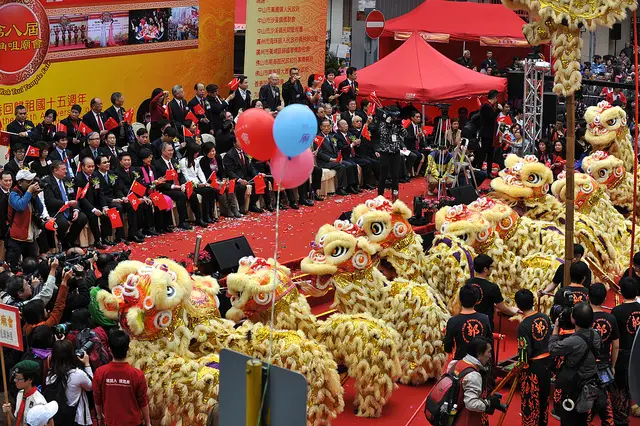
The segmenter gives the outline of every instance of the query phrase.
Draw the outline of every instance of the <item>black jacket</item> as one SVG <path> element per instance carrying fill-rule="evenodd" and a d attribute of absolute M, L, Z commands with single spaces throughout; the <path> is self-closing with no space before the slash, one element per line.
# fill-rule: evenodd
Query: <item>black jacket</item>
<path fill-rule="evenodd" d="M 259 100 L 263 103 L 263 107 L 268 108 L 272 111 L 276 111 L 276 108 L 281 105 L 281 101 L 280 88 L 275 86 L 275 98 L 270 84 L 265 84 L 260 88 L 259 95 Z"/>
<path fill-rule="evenodd" d="M 257 175 L 257 173 L 249 158 L 244 153 L 244 165 L 242 162 L 238 153 L 235 148 L 231 148 L 226 154 L 223 160 L 224 167 L 228 178 L 233 179 L 243 179 L 248 181 Z"/>
<path fill-rule="evenodd" d="M 43 178 L 42 180 L 47 183 L 43 191 L 45 200 L 45 205 L 50 215 L 53 215 L 60 210 L 64 203 L 62 195 L 56 179 L 52 174 Z M 76 187 L 73 181 L 66 178 L 62 179 L 67 198 L 70 201 L 75 200 L 76 194 Z"/>
<path fill-rule="evenodd" d="M 200 161 L 200 167 L 206 178 L 208 179 L 213 171 L 211 167 L 211 163 L 209 157 L 202 156 L 199 161 Z M 224 166 L 224 162 L 220 155 L 216 154 L 215 159 L 216 157 L 217 165 L 218 169 L 215 176 L 219 179 L 223 179 L 228 177 Z"/>
<path fill-rule="evenodd" d="M 212 108 L 207 98 L 203 98 L 202 105 L 198 100 L 198 98 L 194 96 L 188 103 L 189 108 L 198 119 L 198 127 L 201 133 L 209 133 L 211 129 L 211 120 L 207 112 Z M 198 105 L 200 105 L 204 111 L 204 114 L 197 114 L 193 109 Z M 199 121 L 203 118 L 207 118 L 210 122 L 206 123 Z"/>
<path fill-rule="evenodd" d="M 348 91 L 342 94 L 339 98 L 340 110 L 343 111 L 347 111 L 347 106 L 350 100 L 354 99 L 355 101 L 359 86 L 357 81 L 353 81 L 353 85 L 355 88 L 355 92 L 353 88 L 354 87 L 350 87 Z M 342 92 L 343 88 L 349 86 L 349 81 L 350 80 L 346 79 L 340 83 L 338 87 L 338 92 Z"/>
<path fill-rule="evenodd" d="M 342 153 L 343 160 L 347 160 L 351 158 L 352 154 L 350 136 L 348 132 L 346 137 L 339 131 L 335 134 L 338 142 L 337 144 L 338 148 Z"/>
<path fill-rule="evenodd" d="M 486 102 L 481 106 L 480 112 L 481 120 L 480 133 L 479 134 L 481 139 L 489 139 L 493 140 L 496 134 L 496 122 L 499 111 L 493 107 L 490 103 Z"/>
<path fill-rule="evenodd" d="M 82 121 L 87 126 L 96 132 L 100 132 L 100 127 L 92 110 L 90 110 L 82 117 Z M 107 120 L 105 113 L 101 112 L 99 114 L 102 121 L 103 128 Z"/>
<path fill-rule="evenodd" d="M 4 239 L 5 235 L 7 234 L 8 226 L 7 219 L 8 221 L 8 212 L 9 196 L 9 192 L 5 193 L 4 190 L 0 190 L 0 238 Z"/>
<path fill-rule="evenodd" d="M 106 181 L 104 175 L 98 171 L 94 174 L 99 178 L 100 182 L 100 189 L 107 204 L 112 203 L 114 199 L 119 199 L 124 197 L 125 195 L 121 189 L 121 184 L 119 183 L 119 179 L 118 175 L 111 171 L 107 171 L 107 177 Z"/>
<path fill-rule="evenodd" d="M 26 119 L 23 123 L 19 123 L 19 122 L 15 120 L 7 125 L 6 130 L 7 132 L 16 133 L 28 132 L 29 133 L 34 131 L 35 129 L 34 123 Z M 14 135 L 10 135 L 10 146 L 13 151 L 15 145 L 20 143 L 26 146 L 30 145 L 31 141 L 30 137 L 25 137 Z"/>
<path fill-rule="evenodd" d="M 117 138 L 117 145 L 123 147 L 121 146 L 126 146 L 133 141 L 135 137 L 132 129 L 126 121 L 124 121 L 124 117 L 125 111 L 123 107 L 120 107 L 121 112 L 123 117 L 122 121 L 116 109 L 113 105 L 108 108 L 104 112 L 106 119 L 113 118 L 117 122 L 120 127 L 112 129 L 115 134 Z"/>
<path fill-rule="evenodd" d="M 221 130 L 222 125 L 222 121 L 220 117 L 221 113 L 229 108 L 229 104 L 223 98 L 217 97 L 207 96 L 206 99 L 209 103 L 210 109 L 205 112 L 207 112 L 207 116 L 211 123 L 211 128 L 215 131 Z"/>
<path fill-rule="evenodd" d="M 73 154 L 71 150 L 67 149 L 65 151 L 69 163 L 67 167 L 71 167 L 71 171 L 73 176 L 77 173 L 77 165 L 73 159 Z M 48 158 L 52 161 L 56 160 L 58 161 L 62 161 L 62 158 L 56 147 L 54 145 L 49 152 Z"/>
<path fill-rule="evenodd" d="M 163 177 L 165 177 L 168 168 L 163 158 L 159 158 L 154 160 L 153 165 L 153 169 L 156 179 Z M 186 183 L 185 179 L 182 173 L 179 169 L 178 161 L 174 158 L 172 158 L 171 162 L 178 175 L 178 184 L 182 185 L 182 184 Z M 171 186 L 176 184 L 172 181 L 167 181 L 166 183 L 158 185 L 157 188 L 160 192 L 171 190 Z"/>
<path fill-rule="evenodd" d="M 323 167 L 321 166 L 331 163 L 331 158 L 337 159 L 338 153 L 340 150 L 338 146 L 338 139 L 335 133 L 329 133 L 324 139 L 322 144 L 319 149 L 317 155 L 317 160 L 318 166 Z M 324 136 L 321 132 L 319 136 Z"/>
<path fill-rule="evenodd" d="M 240 89 L 235 90 L 235 97 L 231 101 L 229 106 L 229 110 L 233 115 L 234 117 L 237 116 L 240 109 L 244 111 L 250 108 L 251 104 L 251 93 L 248 89 L 246 92 L 246 97 L 247 98 L 243 99 L 240 93 Z"/>
<path fill-rule="evenodd" d="M 111 170 L 113 170 L 119 165 L 118 155 L 124 151 L 123 149 L 117 146 L 115 148 L 116 153 L 114 154 L 112 150 L 107 146 L 103 146 L 105 147 L 100 147 L 98 151 L 100 155 L 105 156 L 109 158 Z"/>
<path fill-rule="evenodd" d="M 330 101 L 328 97 L 333 96 L 336 94 L 336 90 L 335 90 L 333 85 L 327 81 L 325 80 L 322 85 L 321 87 L 322 97 L 324 103 L 328 103 L 335 104 L 337 100 Z"/>
<path fill-rule="evenodd" d="M 170 115 L 173 125 L 178 131 L 180 133 L 185 120 L 186 116 L 190 110 L 188 103 L 185 99 L 182 99 L 182 107 L 178 106 L 178 102 L 176 99 L 172 99 L 168 105 L 170 111 Z"/>
<path fill-rule="evenodd" d="M 88 181 L 84 173 L 82 172 L 76 175 L 75 180 L 76 191 L 84 188 L 89 183 L 88 189 L 84 197 L 77 201 L 80 207 L 80 209 L 89 216 L 94 208 L 100 210 L 107 205 L 105 197 L 96 172 L 93 173 L 90 177 L 91 182 Z"/>
<path fill-rule="evenodd" d="M 306 100 L 303 87 L 300 81 L 296 80 L 295 84 L 289 80 L 282 85 L 282 96 L 286 106 L 293 104 L 302 104 L 306 103 Z"/>

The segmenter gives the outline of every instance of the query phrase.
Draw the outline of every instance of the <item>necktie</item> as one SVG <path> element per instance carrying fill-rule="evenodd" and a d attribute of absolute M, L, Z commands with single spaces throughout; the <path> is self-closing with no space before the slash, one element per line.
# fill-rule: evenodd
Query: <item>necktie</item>
<path fill-rule="evenodd" d="M 240 159 L 241 161 L 243 166 L 245 165 L 245 161 L 244 156 L 242 152 L 239 153 Z"/>
<path fill-rule="evenodd" d="M 200 102 L 199 102 L 202 107 L 204 108 L 204 101 L 203 99 L 199 99 Z"/>
<path fill-rule="evenodd" d="M 93 154 L 94 160 L 97 156 L 97 150 L 93 150 Z"/>
<path fill-rule="evenodd" d="M 97 123 L 98 123 L 99 128 L 101 131 L 105 129 L 104 128 L 100 115 L 97 113 L 95 113 Z"/>
<path fill-rule="evenodd" d="M 117 153 L 115 148 L 112 148 L 112 152 L 115 157 L 117 158 Z"/>
<path fill-rule="evenodd" d="M 63 184 L 62 180 L 58 180 L 60 190 L 62 199 L 63 200 L 65 204 L 66 203 L 68 202 L 68 198 Z M 64 212 L 65 217 L 69 218 L 69 209 L 66 209 Z"/>
<path fill-rule="evenodd" d="M 415 148 L 417 152 L 419 150 L 419 146 L 420 134 L 418 130 L 418 127 L 415 123 L 414 126 L 414 132 L 416 136 L 416 143 Z"/>

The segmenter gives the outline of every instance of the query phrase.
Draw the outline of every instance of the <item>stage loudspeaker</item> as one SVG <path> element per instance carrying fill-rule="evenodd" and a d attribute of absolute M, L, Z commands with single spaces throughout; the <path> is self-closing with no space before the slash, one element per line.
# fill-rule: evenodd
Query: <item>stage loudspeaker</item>
<path fill-rule="evenodd" d="M 555 93 L 545 92 L 543 95 L 543 127 L 547 127 L 551 125 L 555 124 L 557 117 L 557 97 Z"/>
<path fill-rule="evenodd" d="M 206 249 L 211 256 L 213 270 L 219 273 L 221 277 L 238 270 L 238 262 L 242 257 L 249 256 L 255 256 L 245 236 L 241 236 L 213 243 L 207 244 Z"/>
<path fill-rule="evenodd" d="M 609 39 L 612 40 L 617 40 L 615 41 L 621 40 L 621 23 L 615 23 L 617 24 L 613 24 L 612 28 L 610 30 Z"/>
<path fill-rule="evenodd" d="M 474 189 L 472 185 L 465 185 L 456 187 L 450 189 L 450 195 L 455 199 L 454 204 L 465 204 L 467 205 L 475 201 L 478 197 L 476 190 Z"/>
<path fill-rule="evenodd" d="M 338 220 L 345 221 L 351 221 L 352 211 L 345 211 L 339 216 Z"/>
<path fill-rule="evenodd" d="M 508 96 L 510 103 L 517 99 L 524 99 L 524 72 L 520 71 L 512 71 L 507 74 L 508 88 Z"/>

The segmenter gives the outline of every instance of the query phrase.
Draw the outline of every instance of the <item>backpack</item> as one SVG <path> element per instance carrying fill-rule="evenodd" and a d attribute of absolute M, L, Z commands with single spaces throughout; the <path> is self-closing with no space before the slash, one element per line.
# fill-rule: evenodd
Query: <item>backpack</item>
<path fill-rule="evenodd" d="M 430 392 L 426 399 L 424 413 L 427 420 L 434 426 L 445 426 L 451 424 L 456 414 L 462 410 L 463 404 L 463 395 L 461 383 L 465 376 L 474 371 L 478 371 L 478 367 L 461 360 L 456 362 L 450 370 L 441 376 Z M 454 411 L 454 404 L 458 406 Z M 458 371 L 458 367 L 463 368 Z"/>
<path fill-rule="evenodd" d="M 61 425 L 73 425 L 75 422 L 76 414 L 78 406 L 70 406 L 66 396 L 66 388 L 67 380 L 61 380 L 57 376 L 55 381 L 47 385 L 45 389 L 43 389 L 42 394 L 47 401 L 58 401 L 58 411 L 54 418 L 54 423 Z M 83 400 L 80 397 L 80 402 Z"/>
<path fill-rule="evenodd" d="M 103 340 L 97 331 L 99 328 L 94 329 L 86 328 L 78 332 L 75 339 L 76 343 L 76 349 L 80 349 L 89 341 L 93 343 L 93 345 L 89 352 L 89 358 L 91 366 L 94 372 L 100 366 L 108 364 L 113 358 L 108 345 L 104 344 Z"/>

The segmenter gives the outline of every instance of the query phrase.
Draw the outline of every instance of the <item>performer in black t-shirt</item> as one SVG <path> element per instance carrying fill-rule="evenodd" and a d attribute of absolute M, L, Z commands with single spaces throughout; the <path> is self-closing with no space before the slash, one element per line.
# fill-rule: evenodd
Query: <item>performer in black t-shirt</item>
<path fill-rule="evenodd" d="M 475 312 L 482 313 L 488 315 L 492 333 L 494 329 L 494 307 L 498 308 L 500 312 L 507 316 L 513 316 L 518 313 L 517 309 L 506 306 L 500 288 L 495 284 L 488 280 L 491 273 L 491 267 L 493 263 L 493 259 L 489 256 L 485 254 L 481 254 L 474 259 L 473 264 L 475 276 L 467 280 L 466 284 L 470 284 L 478 290 L 479 294 L 478 301 L 475 306 Z"/>
<path fill-rule="evenodd" d="M 615 384 L 612 390 L 612 400 L 614 415 L 614 420 L 616 425 L 629 425 L 628 417 L 630 413 L 631 401 L 628 378 L 628 372 L 630 355 L 634 339 L 637 331 L 640 326 L 640 303 L 637 302 L 637 292 L 634 280 L 629 277 L 624 277 L 620 282 L 620 289 L 624 299 L 623 303 L 615 307 L 611 313 L 616 319 L 620 335 L 620 348 L 618 357 L 615 368 Z"/>
<path fill-rule="evenodd" d="M 605 301 L 607 293 L 606 287 L 601 283 L 593 283 L 589 288 L 589 297 L 590 303 L 594 312 L 594 319 L 592 327 L 600 334 L 601 340 L 601 345 L 596 362 L 597 360 L 598 365 L 608 365 L 614 371 L 615 364 L 618 357 L 619 345 L 619 333 L 616 319 L 613 315 L 603 310 L 601 306 Z M 609 426 L 614 424 L 610 387 L 602 390 L 605 394 L 605 398 L 597 398 L 588 419 L 588 423 L 591 423 L 597 413 L 601 420 L 601 424 Z"/>
<path fill-rule="evenodd" d="M 585 279 L 583 283 L 584 287 L 588 288 L 591 284 L 592 279 L 592 275 L 591 271 L 586 263 L 582 261 L 583 256 L 585 251 L 583 246 L 579 244 L 574 244 L 574 256 L 572 260 L 572 264 L 583 264 L 586 268 L 586 274 Z M 562 286 L 564 277 L 564 263 L 559 265 L 554 275 L 552 282 L 545 289 L 538 292 L 539 297 L 544 293 L 550 293 L 554 291 L 558 286 Z"/>
<path fill-rule="evenodd" d="M 632 267 L 625 270 L 620 279 L 625 277 L 629 277 L 633 278 L 635 282 L 638 295 L 640 295 L 640 252 L 634 254 Z M 617 284 L 620 285 L 620 280 Z"/>
<path fill-rule="evenodd" d="M 476 289 L 471 285 L 466 284 L 460 290 L 459 297 L 462 308 L 460 314 L 450 318 L 447 323 L 444 341 L 444 348 L 446 353 L 451 353 L 455 347 L 454 359 L 459 360 L 463 359 L 467 352 L 467 346 L 474 337 L 484 337 L 492 340 L 492 333 L 488 315 L 476 312 L 474 309 L 478 299 L 478 294 Z"/>
<path fill-rule="evenodd" d="M 533 426 L 546 426 L 548 422 L 548 402 L 550 393 L 551 375 L 551 358 L 549 357 L 548 346 L 551 333 L 551 322 L 548 316 L 533 310 L 534 302 L 534 295 L 530 290 L 522 289 L 515 294 L 515 300 L 519 310 L 523 312 L 523 319 L 518 328 L 518 341 L 519 347 L 526 355 L 526 367 L 522 370 L 520 378 L 521 390 L 521 402 L 522 424 Z"/>
<path fill-rule="evenodd" d="M 566 293 L 571 292 L 573 296 L 574 305 L 581 302 L 589 303 L 588 290 L 583 284 L 585 281 L 588 269 L 587 265 L 582 262 L 571 264 L 570 273 L 571 282 L 568 286 L 559 288 L 555 295 L 553 304 L 556 305 L 568 306 L 568 302 Z M 554 323 L 556 319 L 552 312 L 551 319 Z"/>

